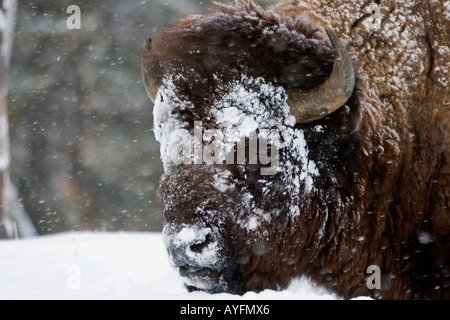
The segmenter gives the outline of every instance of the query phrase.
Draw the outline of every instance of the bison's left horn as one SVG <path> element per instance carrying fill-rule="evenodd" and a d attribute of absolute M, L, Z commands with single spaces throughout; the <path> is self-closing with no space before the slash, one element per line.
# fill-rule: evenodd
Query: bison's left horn
<path fill-rule="evenodd" d="M 334 64 L 332 72 L 327 80 L 318 86 L 306 91 L 293 88 L 286 90 L 288 97 L 287 103 L 291 106 L 291 112 L 295 117 L 297 123 L 307 123 L 324 117 L 330 114 L 345 104 L 353 92 L 355 81 L 355 76 L 352 62 L 339 38 L 330 30 L 326 28 L 326 31 L 334 49 L 336 51 Z"/>
<path fill-rule="evenodd" d="M 145 73 L 144 75 L 144 81 L 146 90 L 148 95 L 153 103 L 155 103 L 158 90 L 161 84 L 157 79 L 150 77 L 145 77 Z"/>
<path fill-rule="evenodd" d="M 142 62 L 143 78 L 144 84 L 147 92 L 149 96 L 153 103 L 157 100 L 156 99 L 157 92 L 161 84 L 160 80 L 148 74 L 147 67 L 147 58 L 150 53 L 152 49 L 152 39 L 149 37 L 146 42 L 145 48 L 143 54 Z"/>

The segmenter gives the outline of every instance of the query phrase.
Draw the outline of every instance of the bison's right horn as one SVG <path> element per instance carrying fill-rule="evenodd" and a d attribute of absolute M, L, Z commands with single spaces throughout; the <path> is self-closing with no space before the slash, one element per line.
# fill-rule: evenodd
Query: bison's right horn
<path fill-rule="evenodd" d="M 332 72 L 327 80 L 318 86 L 309 90 L 305 91 L 293 88 L 286 89 L 288 96 L 287 102 L 291 107 L 291 112 L 295 117 L 297 123 L 307 123 L 324 117 L 330 114 L 345 104 L 353 92 L 355 81 L 355 77 L 353 65 L 340 39 L 330 30 L 325 29 L 336 52 L 335 59 Z"/>

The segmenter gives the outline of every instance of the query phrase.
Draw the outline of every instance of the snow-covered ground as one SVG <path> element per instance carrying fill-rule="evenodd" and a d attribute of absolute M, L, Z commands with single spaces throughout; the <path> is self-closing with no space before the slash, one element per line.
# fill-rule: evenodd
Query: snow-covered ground
<path fill-rule="evenodd" d="M 279 292 L 267 290 L 258 294 L 249 292 L 243 296 L 224 294 L 209 294 L 201 292 L 188 293 L 183 286 L 181 278 L 169 265 L 160 233 L 68 233 L 58 235 L 37 237 L 31 239 L 0 241 L 0 300 L 7 299 L 171 299 L 228 299 L 337 299 L 337 297 L 303 279 L 294 281 L 287 290 Z"/>

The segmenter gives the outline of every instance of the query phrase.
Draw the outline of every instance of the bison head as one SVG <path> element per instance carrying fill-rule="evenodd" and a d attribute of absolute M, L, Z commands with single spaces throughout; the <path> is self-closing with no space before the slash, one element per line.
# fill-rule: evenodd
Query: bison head
<path fill-rule="evenodd" d="M 154 102 L 155 135 L 161 146 L 161 157 L 165 167 L 159 192 L 165 206 L 166 223 L 163 234 L 171 261 L 183 277 L 188 288 L 205 291 L 242 293 L 248 290 L 279 289 L 287 286 L 293 277 L 304 274 L 335 272 L 321 267 L 330 251 L 337 253 L 349 243 L 336 241 L 343 232 L 350 237 L 353 247 L 358 248 L 359 226 L 355 222 L 365 200 L 358 196 L 366 186 L 365 175 L 353 161 L 361 156 L 360 137 L 365 127 L 361 114 L 360 78 L 356 77 L 352 64 L 341 42 L 334 33 L 309 18 L 306 13 L 293 20 L 262 9 L 247 0 L 231 6 L 218 4 L 209 15 L 193 16 L 181 21 L 176 27 L 166 30 L 154 43 L 149 39 L 143 57 L 144 79 L 148 93 Z M 346 254 L 339 265 L 330 267 L 342 270 L 353 259 Z"/>

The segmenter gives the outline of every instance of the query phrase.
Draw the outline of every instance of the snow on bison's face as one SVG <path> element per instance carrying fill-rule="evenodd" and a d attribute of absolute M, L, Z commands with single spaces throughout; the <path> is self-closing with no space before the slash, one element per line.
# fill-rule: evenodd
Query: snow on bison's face
<path fill-rule="evenodd" d="M 191 105 L 175 94 L 174 79 L 167 79 L 159 91 L 155 107 L 155 132 L 161 144 L 161 151 L 165 169 L 160 188 L 160 194 L 166 206 L 165 213 L 167 223 L 164 230 L 166 244 L 173 264 L 178 267 L 188 286 L 210 291 L 241 291 L 243 287 L 242 279 L 246 276 L 239 270 L 247 264 L 271 273 L 272 265 L 257 266 L 281 258 L 280 245 L 301 212 L 301 204 L 314 187 L 314 181 L 320 175 L 316 162 L 310 158 L 304 131 L 295 127 L 295 118 L 290 115 L 284 88 L 266 82 L 261 78 L 253 79 L 243 75 L 240 79 L 224 85 L 221 93 L 213 103 L 206 121 L 188 121 Z M 320 125 L 311 127 L 314 134 L 321 134 L 325 129 Z M 259 278 L 251 281 L 257 290 Z"/>
<path fill-rule="evenodd" d="M 318 250 L 329 238 L 326 231 L 330 215 L 342 214 L 346 205 L 355 200 L 342 186 L 346 179 L 341 173 L 343 155 L 352 152 L 358 115 L 351 101 L 345 105 L 353 91 L 355 80 L 353 67 L 339 39 L 330 31 L 320 39 L 309 39 L 302 34 L 272 26 L 259 31 L 250 42 L 256 55 L 260 51 L 260 59 L 272 59 L 273 63 L 261 60 L 263 65 L 257 68 L 251 54 L 234 54 L 229 37 L 215 39 L 219 48 L 224 40 L 228 54 L 219 49 L 213 56 L 214 47 L 208 47 L 209 52 L 204 56 L 202 44 L 197 44 L 199 49 L 185 48 L 183 52 L 169 54 L 168 40 L 154 44 L 149 43 L 144 54 L 144 78 L 148 92 L 154 103 L 155 136 L 161 145 L 161 156 L 164 166 L 159 193 L 165 205 L 164 239 L 172 264 L 178 269 L 189 289 L 216 292 L 242 293 L 249 290 L 278 289 L 286 286 L 294 276 L 299 275 L 317 256 Z M 281 38 L 284 42 L 299 45 L 282 53 L 275 51 L 280 48 L 264 37 Z M 189 42 L 184 47 L 195 44 L 195 30 L 192 26 L 194 40 L 188 37 L 179 38 Z M 272 58 L 264 56 L 267 50 L 272 52 Z M 272 71 L 264 70 L 269 64 Z M 288 67 L 279 64 L 290 62 Z"/>

